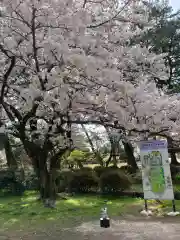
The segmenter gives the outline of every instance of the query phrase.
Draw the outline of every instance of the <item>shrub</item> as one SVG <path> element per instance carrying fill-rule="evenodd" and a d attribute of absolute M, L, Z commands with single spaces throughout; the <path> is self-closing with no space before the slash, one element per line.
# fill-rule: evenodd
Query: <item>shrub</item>
<path fill-rule="evenodd" d="M 32 171 L 31 171 L 27 173 L 26 174 L 24 182 L 24 185 L 27 191 L 28 190 L 38 190 L 39 186 L 39 182 L 36 174 Z"/>
<path fill-rule="evenodd" d="M 83 167 L 83 168 L 79 170 L 84 171 L 88 172 L 86 171 L 91 172 L 94 170 L 90 167 Z"/>
<path fill-rule="evenodd" d="M 180 181 L 180 174 L 178 173 L 175 177 L 176 180 L 179 181 Z"/>
<path fill-rule="evenodd" d="M 72 169 L 72 172 L 76 173 L 81 172 L 91 172 L 92 174 L 93 171 L 91 167 L 83 167 L 80 169 Z"/>
<path fill-rule="evenodd" d="M 108 168 L 100 166 L 96 166 L 96 168 L 95 166 L 93 170 L 96 176 L 99 177 L 105 172 L 108 171 Z"/>
<path fill-rule="evenodd" d="M 134 172 L 133 168 L 132 167 L 128 165 L 123 165 L 125 166 L 121 166 L 120 169 L 122 172 L 127 172 L 125 173 L 133 174 Z"/>
<path fill-rule="evenodd" d="M 24 193 L 25 189 L 24 185 L 23 184 L 17 176 L 19 175 L 14 172 L 14 171 L 7 169 L 8 170 L 4 170 L 0 171 L 0 189 L 7 193 L 9 193 L 13 195 L 22 195 Z"/>
<path fill-rule="evenodd" d="M 179 173 L 175 175 L 173 179 L 173 183 L 175 184 L 179 184 L 180 182 L 180 173 Z"/>
<path fill-rule="evenodd" d="M 89 153 L 87 152 L 81 151 L 76 149 L 72 151 L 70 155 L 66 160 L 66 162 L 65 160 L 66 164 L 70 165 L 74 165 L 72 166 L 76 165 L 80 168 L 82 168 L 84 163 L 85 163 L 86 159 L 89 155 Z"/>
<path fill-rule="evenodd" d="M 123 172 L 119 170 L 110 170 L 103 173 L 100 178 L 99 185 L 100 183 L 100 188 L 102 193 L 112 193 L 127 190 L 125 189 L 129 189 L 132 184 L 132 180 L 131 180 L 130 176 L 127 175 Z"/>
<path fill-rule="evenodd" d="M 132 180 L 133 178 L 133 183 L 138 184 L 142 184 L 142 172 L 140 171 L 135 172 L 137 173 L 131 174 Z"/>
<path fill-rule="evenodd" d="M 109 169 L 116 170 L 120 168 L 117 166 L 112 165 L 107 168 Z"/>
<path fill-rule="evenodd" d="M 92 171 L 85 171 L 81 170 L 81 171 L 74 172 L 70 181 L 69 182 L 69 189 L 71 192 L 80 193 L 85 193 L 89 192 L 94 189 L 97 190 L 98 186 L 98 183 L 96 179 L 93 175 Z"/>
<path fill-rule="evenodd" d="M 61 171 L 59 175 L 59 177 L 57 177 L 56 182 L 58 192 L 63 192 L 68 191 L 68 192 L 70 191 L 69 186 L 70 182 L 71 182 L 74 175 L 74 173 L 70 170 L 63 170 L 65 171 Z"/>
<path fill-rule="evenodd" d="M 180 166 L 172 165 L 170 165 L 171 175 L 173 179 L 176 179 L 176 175 L 180 174 Z"/>

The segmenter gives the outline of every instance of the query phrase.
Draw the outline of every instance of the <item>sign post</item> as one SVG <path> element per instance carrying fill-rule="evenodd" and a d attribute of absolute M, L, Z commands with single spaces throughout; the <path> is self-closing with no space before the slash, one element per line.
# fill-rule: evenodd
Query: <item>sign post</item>
<path fill-rule="evenodd" d="M 147 212 L 147 200 L 151 199 L 162 200 L 172 200 L 173 206 L 173 211 L 175 214 L 176 210 L 174 198 L 174 194 L 172 182 L 169 162 L 167 146 L 167 142 L 163 140 L 153 140 L 151 141 L 143 141 L 139 142 L 140 152 L 140 157 L 142 165 L 142 176 L 143 186 L 145 205 L 145 209 Z"/>

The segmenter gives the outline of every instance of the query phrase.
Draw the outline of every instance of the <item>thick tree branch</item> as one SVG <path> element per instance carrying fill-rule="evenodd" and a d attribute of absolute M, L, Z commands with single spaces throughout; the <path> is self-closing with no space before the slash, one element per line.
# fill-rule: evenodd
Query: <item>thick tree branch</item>
<path fill-rule="evenodd" d="M 87 0 L 84 0 L 83 7 L 84 9 L 86 6 Z"/>
<path fill-rule="evenodd" d="M 10 110 L 8 105 L 4 102 L 2 102 L 2 105 L 7 115 L 12 122 L 16 119 L 15 118 L 14 116 Z"/>
<path fill-rule="evenodd" d="M 23 117 L 23 124 L 25 125 L 27 122 L 31 117 L 35 117 L 37 109 L 39 105 L 38 103 L 41 99 L 42 98 L 39 98 L 35 99 L 35 100 L 31 110 Z"/>
<path fill-rule="evenodd" d="M 88 133 L 88 132 L 83 124 L 81 124 L 81 126 L 87 138 L 89 144 L 91 147 L 91 151 L 92 149 L 93 153 L 96 153 L 97 152 L 93 144 L 93 142 L 90 137 Z"/>
<path fill-rule="evenodd" d="M 16 59 L 14 55 L 12 58 L 11 56 L 11 63 L 8 69 L 4 75 L 3 78 L 3 82 L 1 90 L 0 103 L 2 103 L 4 96 L 5 89 L 7 85 L 8 78 L 10 75 L 15 65 Z"/>
<path fill-rule="evenodd" d="M 10 105 L 8 105 L 11 111 L 13 112 L 14 116 L 18 119 L 19 123 L 22 121 L 22 117 L 20 113 L 14 106 Z"/>
<path fill-rule="evenodd" d="M 42 91 L 43 90 L 45 90 L 45 86 L 42 78 L 40 75 L 40 68 L 38 58 L 38 49 L 36 45 L 36 28 L 35 24 L 36 12 L 36 8 L 33 7 L 32 10 L 32 27 L 31 29 L 32 33 L 33 49 L 33 55 L 35 63 L 36 69 L 40 83 Z"/>
<path fill-rule="evenodd" d="M 59 151 L 54 154 L 50 160 L 50 170 L 57 169 L 60 161 L 60 157 L 67 151 L 69 150 L 69 147 L 68 146 L 64 148 L 59 150 Z"/>

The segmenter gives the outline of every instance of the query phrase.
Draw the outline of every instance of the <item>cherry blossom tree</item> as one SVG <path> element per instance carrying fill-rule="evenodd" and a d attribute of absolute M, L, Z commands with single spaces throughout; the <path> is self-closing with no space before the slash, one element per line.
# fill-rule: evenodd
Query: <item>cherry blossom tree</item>
<path fill-rule="evenodd" d="M 155 132 L 164 130 L 164 128 L 171 129 L 175 124 L 168 115 L 173 115 L 173 106 L 176 110 L 177 100 L 174 96 L 171 104 L 169 96 L 164 96 L 156 88 L 154 79 L 168 79 L 168 71 L 163 63 L 163 55 L 156 55 L 152 53 L 140 43 L 132 47 L 130 42 L 133 37 L 141 34 L 155 24 L 148 19 L 148 9 L 143 1 L 129 0 L 124 1 L 112 0 L 95 1 L 69 0 L 1 0 L 1 6 L 0 25 L 1 29 L 0 34 L 0 71 L 1 87 L 0 102 L 3 114 L 11 123 L 13 134 L 21 140 L 39 178 L 41 197 L 48 206 L 53 207 L 56 193 L 56 173 L 59 166 L 59 161 L 62 155 L 73 149 L 72 132 L 72 124 L 81 124 L 92 123 L 118 128 L 126 132 Z"/>

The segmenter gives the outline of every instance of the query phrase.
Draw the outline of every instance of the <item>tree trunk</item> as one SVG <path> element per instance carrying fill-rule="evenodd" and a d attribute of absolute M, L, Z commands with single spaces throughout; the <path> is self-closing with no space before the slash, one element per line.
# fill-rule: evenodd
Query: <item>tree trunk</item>
<path fill-rule="evenodd" d="M 4 142 L 5 153 L 6 155 L 7 164 L 8 168 L 12 169 L 14 169 L 12 170 L 17 169 L 17 163 L 15 158 L 13 154 L 12 148 L 10 144 L 8 136 L 6 135 Z"/>
<path fill-rule="evenodd" d="M 117 152 L 119 148 L 119 146 L 120 136 L 118 140 L 117 138 L 117 141 L 113 141 L 112 134 L 111 136 L 111 131 L 107 128 L 109 127 L 105 127 L 105 129 L 106 129 L 109 140 L 111 147 L 110 155 L 106 163 L 105 162 L 107 168 L 111 161 L 112 161 L 114 166 L 117 167 Z"/>
<path fill-rule="evenodd" d="M 124 142 L 123 140 L 124 149 L 127 156 L 127 164 L 132 167 L 132 169 L 134 173 L 138 170 L 138 168 L 134 155 L 133 147 L 132 146 L 129 142 Z"/>
<path fill-rule="evenodd" d="M 112 146 L 113 157 L 112 155 L 113 159 L 111 160 L 113 161 L 113 165 L 116 167 L 117 167 L 117 163 L 116 152 L 116 146 L 114 146 L 116 145 Z"/>
<path fill-rule="evenodd" d="M 105 163 L 105 166 L 108 167 L 110 163 L 113 156 L 113 152 L 111 148 L 109 159 L 108 157 L 108 159 Z"/>
<path fill-rule="evenodd" d="M 18 166 L 18 165 L 14 156 L 11 145 L 10 146 L 10 142 L 8 136 L 9 135 L 6 135 L 4 141 L 4 145 L 6 157 L 7 165 L 12 174 L 12 181 L 10 185 L 11 191 L 11 193 L 15 195 L 16 193 L 16 178 L 15 171 L 17 170 Z"/>
<path fill-rule="evenodd" d="M 50 207 L 50 203 L 49 205 L 50 199 L 50 178 L 49 173 L 47 167 L 47 158 L 45 154 L 43 153 L 42 149 L 39 148 L 34 144 L 27 142 L 25 142 L 25 149 L 28 155 L 31 159 L 33 168 L 34 168 L 34 172 L 35 172 L 38 179 L 38 180 L 39 200 L 43 202 L 45 207 Z"/>
<path fill-rule="evenodd" d="M 171 160 L 171 165 L 179 165 L 179 162 L 177 160 L 176 153 L 172 151 L 169 152 Z M 173 139 L 171 137 L 167 137 L 168 147 L 169 148 L 173 148 Z"/>
<path fill-rule="evenodd" d="M 53 169 L 50 161 L 50 168 L 48 172 L 47 161 L 46 156 L 42 153 L 41 155 L 40 152 L 38 158 L 35 158 L 34 161 L 36 161 L 39 168 L 39 184 L 40 198 L 44 204 L 45 207 L 55 208 L 56 194 L 56 188 L 55 184 L 54 175 Z"/>
<path fill-rule="evenodd" d="M 43 202 L 45 206 L 49 207 L 49 175 L 47 167 L 47 156 L 45 148 L 44 151 L 34 143 L 22 138 L 21 140 L 23 143 L 25 150 L 27 154 L 30 158 L 32 162 L 32 165 L 34 169 L 34 173 L 35 172 L 38 179 L 38 180 L 39 200 Z"/>
<path fill-rule="evenodd" d="M 45 207 L 55 208 L 56 198 L 56 186 L 55 182 L 53 178 L 53 174 L 52 172 L 48 172 L 47 167 L 44 167 L 44 170 L 41 170 L 40 175 L 40 195 L 41 199 L 44 204 Z"/>
<path fill-rule="evenodd" d="M 41 200 L 42 200 L 45 206 L 48 207 L 54 208 L 55 206 L 57 189 L 56 184 L 57 172 L 60 168 L 60 159 L 64 153 L 68 150 L 68 149 L 67 145 L 64 149 L 61 149 L 50 158 L 49 161 L 50 165 L 48 170 L 47 162 L 48 160 L 48 153 L 52 151 L 51 147 L 48 147 L 48 142 L 43 148 L 34 143 L 35 142 L 30 142 L 26 139 L 25 138 L 21 138 L 21 140 L 29 157 L 31 158 L 33 167 L 34 167 L 34 171 L 36 172 L 39 182 L 40 201 Z"/>
<path fill-rule="evenodd" d="M 112 160 L 113 163 L 113 166 L 117 167 L 117 161 L 115 148 L 114 150 L 112 146 L 111 148 L 110 155 L 108 159 L 105 163 L 105 166 L 108 167 Z"/>

